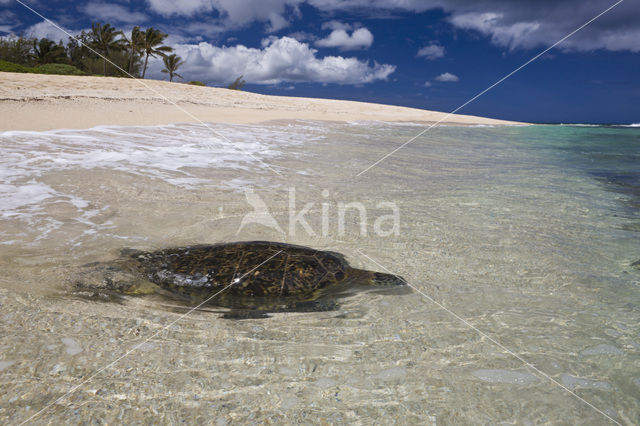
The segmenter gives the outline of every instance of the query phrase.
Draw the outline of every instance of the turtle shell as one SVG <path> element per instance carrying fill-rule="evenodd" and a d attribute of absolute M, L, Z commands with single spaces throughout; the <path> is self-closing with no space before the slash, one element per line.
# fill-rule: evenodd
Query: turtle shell
<path fill-rule="evenodd" d="M 351 269 L 343 258 L 334 253 L 282 243 L 255 241 L 210 245 L 198 245 L 165 249 L 153 252 L 136 252 L 128 255 L 138 262 L 146 279 L 167 290 L 188 295 L 195 293 L 211 293 L 223 289 L 230 295 L 253 297 L 291 296 L 296 297 L 304 297 L 344 281 Z"/>

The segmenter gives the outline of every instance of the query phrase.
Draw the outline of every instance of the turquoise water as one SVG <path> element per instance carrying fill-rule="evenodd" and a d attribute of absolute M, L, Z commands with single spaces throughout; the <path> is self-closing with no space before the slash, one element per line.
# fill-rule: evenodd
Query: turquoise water
<path fill-rule="evenodd" d="M 0 303 L 2 307 L 0 327 L 0 423 L 19 423 L 30 418 L 38 424 L 100 420 L 116 423 L 214 422 L 218 424 L 252 422 L 466 424 L 489 423 L 638 424 L 640 416 L 640 269 L 632 264 L 640 259 L 640 128 L 564 126 L 494 127 L 442 127 L 433 129 L 358 177 L 360 172 L 422 130 L 419 125 L 363 122 L 343 124 L 298 121 L 251 125 L 114 127 L 46 132 L 6 132 L 0 135 Z M 117 304 L 75 296 L 68 282 L 87 263 L 113 259 L 124 246 L 146 250 L 187 244 L 259 239 L 283 241 L 342 252 L 355 267 L 391 271 L 406 277 L 415 290 L 410 294 L 360 293 L 342 301 L 338 311 L 274 314 L 270 318 L 228 321 L 207 310 L 183 315 L 189 307 L 160 297 L 128 298 Z M 256 195 L 262 200 L 279 228 L 243 222 Z M 399 216 L 399 232 L 377 233 L 374 221 L 392 213 L 395 205 Z M 367 213 L 365 224 L 355 208 L 339 216 L 340 203 L 358 203 Z M 291 227 L 291 205 L 297 214 L 308 204 L 306 223 Z"/>
<path fill-rule="evenodd" d="M 630 219 L 626 226 L 632 229 L 639 230 L 640 208 L 640 127 L 614 127 L 610 126 L 590 127 L 551 126 L 553 127 L 535 130 L 541 132 L 539 143 L 542 148 L 550 158 L 557 158 L 557 167 L 569 167 L 594 178 L 608 190 L 622 195 L 626 198 L 621 200 L 620 207 L 614 214 Z"/>

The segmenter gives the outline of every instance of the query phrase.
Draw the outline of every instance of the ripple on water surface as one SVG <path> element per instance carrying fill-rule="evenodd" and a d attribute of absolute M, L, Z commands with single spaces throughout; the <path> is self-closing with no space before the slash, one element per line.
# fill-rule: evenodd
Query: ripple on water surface
<path fill-rule="evenodd" d="M 113 127 L 45 132 L 6 132 L 0 135 L 0 298 L 1 423 L 19 423 L 131 349 L 145 343 L 46 413 L 54 423 L 71 419 L 103 418 L 114 423 L 146 422 L 150 413 L 157 422 L 208 422 L 214 410 L 216 421 L 241 423 L 378 422 L 395 419 L 408 423 L 601 423 L 606 418 L 478 333 L 471 325 L 621 422 L 639 419 L 640 269 L 632 264 L 640 258 L 637 233 L 640 144 L 638 129 L 557 126 L 473 128 L 436 127 L 357 179 L 360 172 L 422 130 L 419 125 L 360 122 L 349 124 L 300 122 L 259 125 L 212 125 L 214 132 L 193 124 L 150 127 Z M 124 298 L 119 304 L 75 298 L 61 285 L 80 264 L 114 259 L 124 247 L 148 250 L 199 243 L 255 239 L 283 241 L 342 252 L 354 267 L 382 270 L 360 252 L 401 276 L 441 306 L 415 292 L 399 295 L 359 293 L 341 301 L 337 311 L 276 314 L 267 319 L 221 320 L 214 309 L 194 312 L 176 322 L 187 305 L 157 297 Z M 280 230 L 253 223 L 241 228 L 242 218 L 253 209 L 243 189 L 249 187 L 266 204 Z M 383 203 L 395 203 L 400 213 L 400 233 L 381 236 L 375 233 L 374 220 L 391 212 Z M 356 207 L 346 212 L 340 233 L 338 204 L 358 202 L 368 214 L 363 235 Z M 312 235 L 299 222 L 294 236 L 289 226 L 291 204 L 297 213 L 310 204 L 305 217 Z M 325 206 L 330 214 L 326 223 L 321 215 Z"/>

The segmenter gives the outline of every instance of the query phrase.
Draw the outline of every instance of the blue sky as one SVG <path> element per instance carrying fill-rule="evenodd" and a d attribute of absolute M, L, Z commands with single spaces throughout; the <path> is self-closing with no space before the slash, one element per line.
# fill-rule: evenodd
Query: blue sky
<path fill-rule="evenodd" d="M 444 111 L 454 109 L 616 2 L 608 0 L 335 0 L 101 0 L 88 1 L 21 0 L 73 33 L 89 28 L 92 22 L 107 22 L 128 32 L 133 25 L 157 27 L 170 35 L 168 42 L 186 62 L 179 72 L 188 80 L 202 80 L 211 85 L 226 85 L 242 73 L 247 81 L 246 90 L 268 94 L 336 98 L 384 103 Z M 583 122 L 640 123 L 640 1 L 625 0 L 608 13 L 459 112 L 468 114 L 535 122 Z M 0 0 L 0 34 L 16 33 L 53 38 L 68 38 L 14 0 Z M 166 78 L 156 60 L 148 73 L 153 78 Z"/>

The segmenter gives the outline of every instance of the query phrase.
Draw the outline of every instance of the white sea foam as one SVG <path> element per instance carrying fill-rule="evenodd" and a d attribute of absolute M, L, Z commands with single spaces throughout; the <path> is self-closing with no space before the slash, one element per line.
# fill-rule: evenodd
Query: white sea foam
<path fill-rule="evenodd" d="M 0 218 L 6 218 L 24 214 L 26 209 L 33 213 L 42 209 L 41 205 L 46 200 L 59 195 L 54 189 L 47 185 L 33 181 L 31 181 L 20 185 L 0 184 Z"/>
<path fill-rule="evenodd" d="M 600 125 L 598 124 L 577 123 L 561 123 L 558 125 L 562 126 L 579 127 L 600 127 Z"/>
<path fill-rule="evenodd" d="M 636 128 L 640 128 L 640 123 L 622 124 L 607 125 L 599 124 L 574 123 L 560 123 L 560 126 L 582 127 L 597 127 L 610 126 L 617 127 Z"/>
<path fill-rule="evenodd" d="M 353 121 L 348 121 L 347 124 L 353 126 L 361 126 L 370 127 L 374 126 L 387 127 L 391 126 L 394 127 L 425 127 L 425 123 L 413 122 L 398 122 L 378 120 L 355 120 Z"/>
<path fill-rule="evenodd" d="M 7 169 L 3 170 L 0 175 L 4 180 L 41 173 L 53 169 L 82 168 L 86 169 L 103 168 L 153 176 L 172 184 L 186 187 L 198 182 L 187 169 L 216 167 L 240 169 L 266 168 L 268 160 L 280 155 L 279 146 L 297 144 L 309 139 L 308 134 L 302 139 L 299 132 L 268 126 L 213 126 L 217 135 L 202 125 L 187 124 L 149 127 L 97 127 L 87 130 L 61 130 L 46 132 L 6 132 L 0 135 L 3 145 L 0 151 L 6 161 L 0 160 Z"/>
<path fill-rule="evenodd" d="M 498 125 L 490 124 L 445 124 L 446 121 L 441 122 L 434 125 L 434 124 L 427 122 L 400 122 L 377 120 L 356 120 L 354 121 L 348 121 L 347 124 L 353 126 L 376 127 L 376 126 L 383 127 L 414 127 L 427 128 L 431 126 L 436 127 L 461 127 L 484 128 L 493 128 L 498 127 Z M 500 127 L 522 127 L 529 126 L 529 124 L 501 124 Z"/>
<path fill-rule="evenodd" d="M 0 133 L 0 220 L 25 220 L 42 236 L 46 236 L 63 223 L 49 216 L 46 208 L 57 203 L 65 203 L 77 211 L 76 217 L 67 219 L 93 227 L 92 218 L 101 211 L 68 189 L 64 190 L 47 180 L 53 172 L 94 169 L 114 170 L 157 179 L 188 190 L 208 182 L 205 171 L 214 168 L 269 172 L 269 162 L 282 154 L 282 147 L 300 144 L 324 137 L 325 127 L 310 122 L 281 125 L 229 125 L 211 124 L 207 126 L 195 124 L 181 124 L 158 126 L 100 126 L 84 130 L 66 129 L 42 132 L 14 131 Z M 235 189 L 245 183 L 236 179 L 229 182 L 229 187 Z M 13 240 L 15 236 L 8 232 L 0 232 L 5 240 Z"/>

